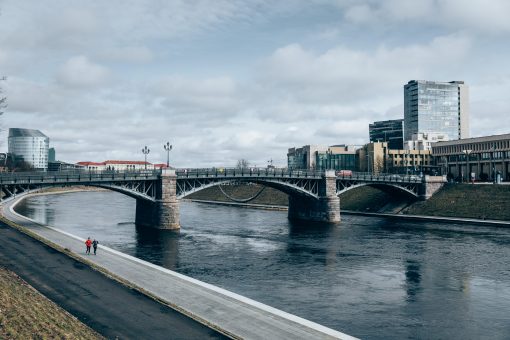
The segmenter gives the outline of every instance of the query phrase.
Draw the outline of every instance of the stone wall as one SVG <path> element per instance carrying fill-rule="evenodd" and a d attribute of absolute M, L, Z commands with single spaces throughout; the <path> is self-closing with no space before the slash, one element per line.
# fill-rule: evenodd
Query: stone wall
<path fill-rule="evenodd" d="M 136 223 L 143 226 L 147 226 L 159 229 L 180 229 L 179 212 L 179 204 L 176 197 L 176 179 L 175 171 L 171 170 L 164 170 L 160 179 L 157 184 L 158 188 L 156 202 L 146 201 L 148 200 L 137 199 L 136 208 Z"/>
<path fill-rule="evenodd" d="M 327 171 L 325 176 L 319 183 L 318 193 L 319 195 L 319 199 L 302 195 L 289 195 L 289 204 L 288 215 L 289 219 L 293 219 L 311 221 L 333 223 L 340 222 L 340 198 L 336 196 L 336 178 L 333 171 Z"/>

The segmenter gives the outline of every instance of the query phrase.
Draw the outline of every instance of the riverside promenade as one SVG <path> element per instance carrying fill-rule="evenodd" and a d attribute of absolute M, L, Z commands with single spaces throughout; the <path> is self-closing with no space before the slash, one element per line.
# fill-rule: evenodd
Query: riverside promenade
<path fill-rule="evenodd" d="M 2 212 L 4 217 L 13 222 L 24 227 L 38 236 L 60 247 L 68 250 L 75 256 L 79 257 L 133 287 L 167 304 L 184 314 L 232 338 L 250 339 L 356 339 L 350 336 L 231 292 L 122 253 L 99 244 L 97 256 L 85 255 L 84 239 L 72 235 L 51 227 L 39 224 L 14 212 L 14 207 L 21 197 L 2 204 Z"/>

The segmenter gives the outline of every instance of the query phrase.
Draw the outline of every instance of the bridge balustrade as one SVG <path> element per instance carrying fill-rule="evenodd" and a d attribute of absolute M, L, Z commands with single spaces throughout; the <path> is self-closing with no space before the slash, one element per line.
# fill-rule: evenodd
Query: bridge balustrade
<path fill-rule="evenodd" d="M 0 174 L 0 184 L 11 183 L 19 184 L 42 183 L 50 183 L 83 182 L 128 180 L 146 179 L 148 180 L 157 179 L 161 172 L 158 169 L 153 171 L 73 171 L 51 172 L 13 172 Z"/>
<path fill-rule="evenodd" d="M 178 178 L 228 177 L 286 177 L 291 178 L 295 177 L 314 178 L 319 178 L 324 175 L 324 171 L 304 170 L 290 170 L 286 168 L 273 168 L 275 169 L 267 168 L 208 168 L 204 169 L 179 169 L 175 171 Z"/>

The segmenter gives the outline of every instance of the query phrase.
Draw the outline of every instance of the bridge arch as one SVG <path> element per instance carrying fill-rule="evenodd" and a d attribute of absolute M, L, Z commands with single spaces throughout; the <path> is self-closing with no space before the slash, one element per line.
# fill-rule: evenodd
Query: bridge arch
<path fill-rule="evenodd" d="M 229 179 L 221 179 L 205 180 L 207 181 L 192 179 L 185 181 L 179 179 L 177 183 L 177 198 L 184 198 L 192 194 L 214 186 L 227 185 L 234 183 L 251 183 L 258 184 L 273 188 L 282 192 L 290 196 L 301 196 L 313 199 L 318 199 L 317 183 L 295 183 L 291 181 L 283 181 L 280 179 L 274 179 L 266 178 L 262 179 L 254 178 L 231 178 Z"/>
<path fill-rule="evenodd" d="M 362 182 L 354 183 L 344 186 L 340 187 L 342 188 L 337 188 L 337 193 L 336 191 L 337 197 L 348 191 L 365 186 L 368 186 L 380 189 L 384 191 L 391 191 L 387 189 L 398 192 L 403 193 L 417 200 L 419 197 L 418 187 L 414 184 L 400 185 L 396 183 L 379 183 Z"/>

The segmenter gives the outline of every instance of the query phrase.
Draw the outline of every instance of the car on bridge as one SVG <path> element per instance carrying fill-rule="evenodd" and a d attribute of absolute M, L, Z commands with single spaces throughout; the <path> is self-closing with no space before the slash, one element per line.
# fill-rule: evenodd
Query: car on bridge
<path fill-rule="evenodd" d="M 339 171 L 335 171 L 337 172 L 335 173 L 337 177 L 352 177 L 353 173 L 352 170 L 337 170 Z"/>

